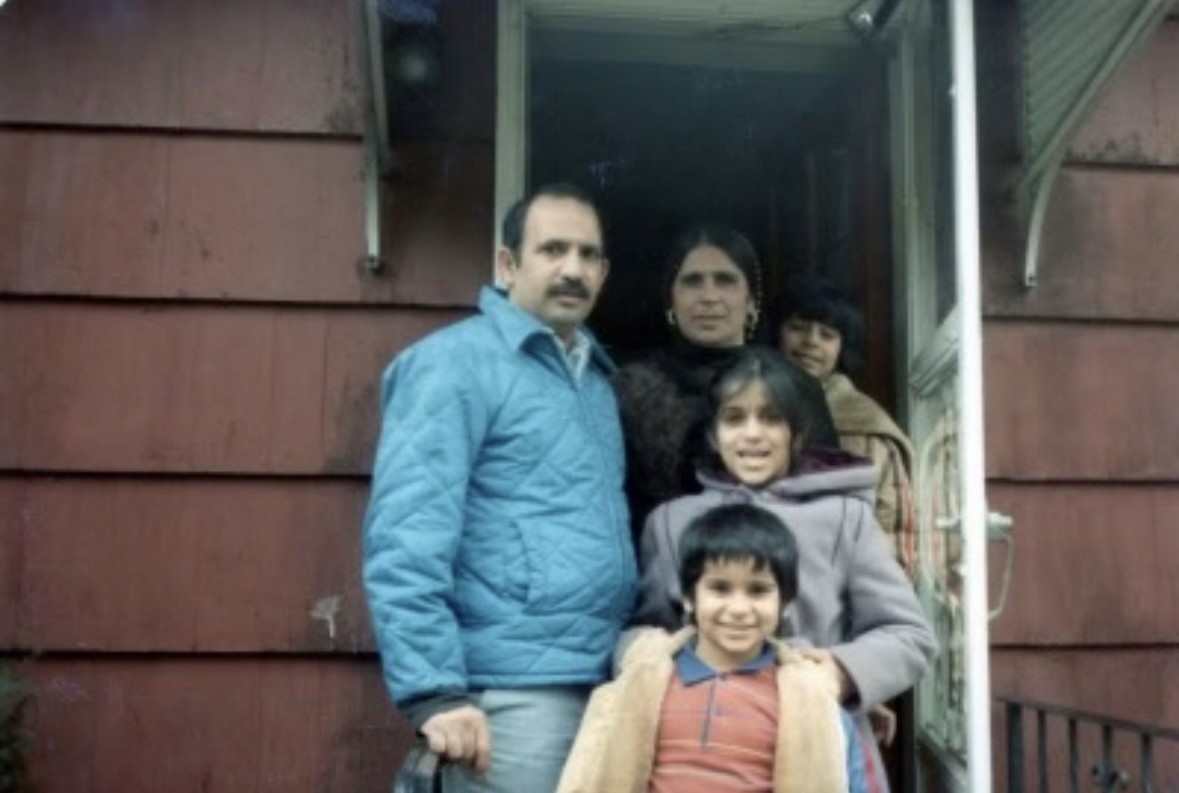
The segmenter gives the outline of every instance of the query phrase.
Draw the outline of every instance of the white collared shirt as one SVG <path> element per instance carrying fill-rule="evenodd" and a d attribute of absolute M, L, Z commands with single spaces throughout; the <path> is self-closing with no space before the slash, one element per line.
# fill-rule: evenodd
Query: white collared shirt
<path fill-rule="evenodd" d="M 575 384 L 580 385 L 591 356 L 591 345 L 588 337 L 579 329 L 575 329 L 572 343 L 568 345 L 553 331 L 552 335 L 553 339 Z"/>

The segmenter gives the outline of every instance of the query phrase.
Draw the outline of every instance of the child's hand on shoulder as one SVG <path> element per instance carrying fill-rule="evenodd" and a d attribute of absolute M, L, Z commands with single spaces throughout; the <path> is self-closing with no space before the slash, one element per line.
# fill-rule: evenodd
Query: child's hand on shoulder
<path fill-rule="evenodd" d="M 856 692 L 856 687 L 838 659 L 827 649 L 807 647 L 798 650 L 801 656 L 818 664 L 831 680 L 833 688 L 840 703 L 846 703 Z"/>

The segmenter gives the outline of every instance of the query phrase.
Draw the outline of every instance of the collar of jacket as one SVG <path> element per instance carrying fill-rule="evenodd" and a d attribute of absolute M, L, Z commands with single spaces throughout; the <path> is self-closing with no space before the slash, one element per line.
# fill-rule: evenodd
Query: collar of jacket
<path fill-rule="evenodd" d="M 737 481 L 725 470 L 714 465 L 705 464 L 697 467 L 697 479 L 705 490 L 712 490 L 746 501 L 755 501 L 759 494 L 788 501 L 805 500 L 827 495 L 838 495 L 860 499 L 871 505 L 875 504 L 876 471 L 870 460 L 840 450 L 816 449 L 804 451 L 804 463 L 797 472 L 772 481 L 759 488 L 751 488 Z"/>
<path fill-rule="evenodd" d="M 913 455 L 909 439 L 884 409 L 867 395 L 859 391 L 847 376 L 839 372 L 832 372 L 824 383 L 824 390 L 837 431 L 841 434 L 853 434 L 876 435 L 891 439 L 899 446 L 904 454 L 906 467 L 910 469 Z"/>
<path fill-rule="evenodd" d="M 493 322 L 506 342 L 511 348 L 519 350 L 531 339 L 539 337 L 556 338 L 553 330 L 540 321 L 536 317 L 513 304 L 502 289 L 492 286 L 484 286 L 480 294 L 479 301 L 479 310 Z M 591 362 L 595 363 L 608 375 L 612 375 L 617 367 L 589 330 L 584 325 L 579 328 L 590 344 Z"/>
<path fill-rule="evenodd" d="M 730 675 L 748 675 L 755 674 L 773 665 L 776 657 L 773 646 L 767 644 L 757 658 L 727 670 L 716 669 L 701 659 L 696 652 L 694 643 L 688 643 L 674 657 L 675 668 L 684 686 L 688 687 Z"/>

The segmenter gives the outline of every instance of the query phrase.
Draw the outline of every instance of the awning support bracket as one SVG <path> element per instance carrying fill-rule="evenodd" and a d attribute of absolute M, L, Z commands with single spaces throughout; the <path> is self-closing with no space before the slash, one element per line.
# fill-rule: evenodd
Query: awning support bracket
<path fill-rule="evenodd" d="M 1090 79 L 1086 82 L 1046 145 L 1039 151 L 1025 171 L 1020 184 L 1020 205 L 1026 208 L 1028 217 L 1023 282 L 1025 288 L 1034 288 L 1038 282 L 1038 271 L 1043 229 L 1049 201 L 1073 135 L 1105 84 L 1118 67 L 1123 64 L 1132 52 L 1160 23 L 1172 6 L 1172 0 L 1143 0 L 1140 9 L 1115 42 Z"/>

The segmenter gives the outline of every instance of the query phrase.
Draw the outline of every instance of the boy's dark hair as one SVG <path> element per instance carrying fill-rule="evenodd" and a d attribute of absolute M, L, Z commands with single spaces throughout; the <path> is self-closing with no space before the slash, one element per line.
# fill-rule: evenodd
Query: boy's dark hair
<path fill-rule="evenodd" d="M 501 243 L 519 258 L 528 211 L 535 200 L 542 197 L 570 199 L 586 205 L 595 212 L 603 237 L 603 248 L 605 244 L 605 227 L 601 212 L 590 194 L 578 186 L 571 183 L 559 182 L 544 185 L 532 191 L 513 204 L 504 216 L 501 226 Z"/>
<path fill-rule="evenodd" d="M 828 280 L 813 276 L 797 276 L 789 281 L 777 308 L 775 320 L 771 332 L 780 333 L 784 324 L 792 317 L 824 324 L 836 329 L 841 336 L 841 351 L 836 366 L 837 370 L 846 374 L 856 374 L 863 368 L 866 333 L 862 315 L 849 293 Z"/>
<path fill-rule="evenodd" d="M 779 589 L 783 605 L 795 598 L 797 591 L 798 548 L 794 533 L 773 513 L 751 504 L 730 504 L 712 508 L 692 520 L 679 541 L 679 579 L 684 601 L 691 599 L 707 563 L 752 560 L 755 570 L 769 569 Z"/>

